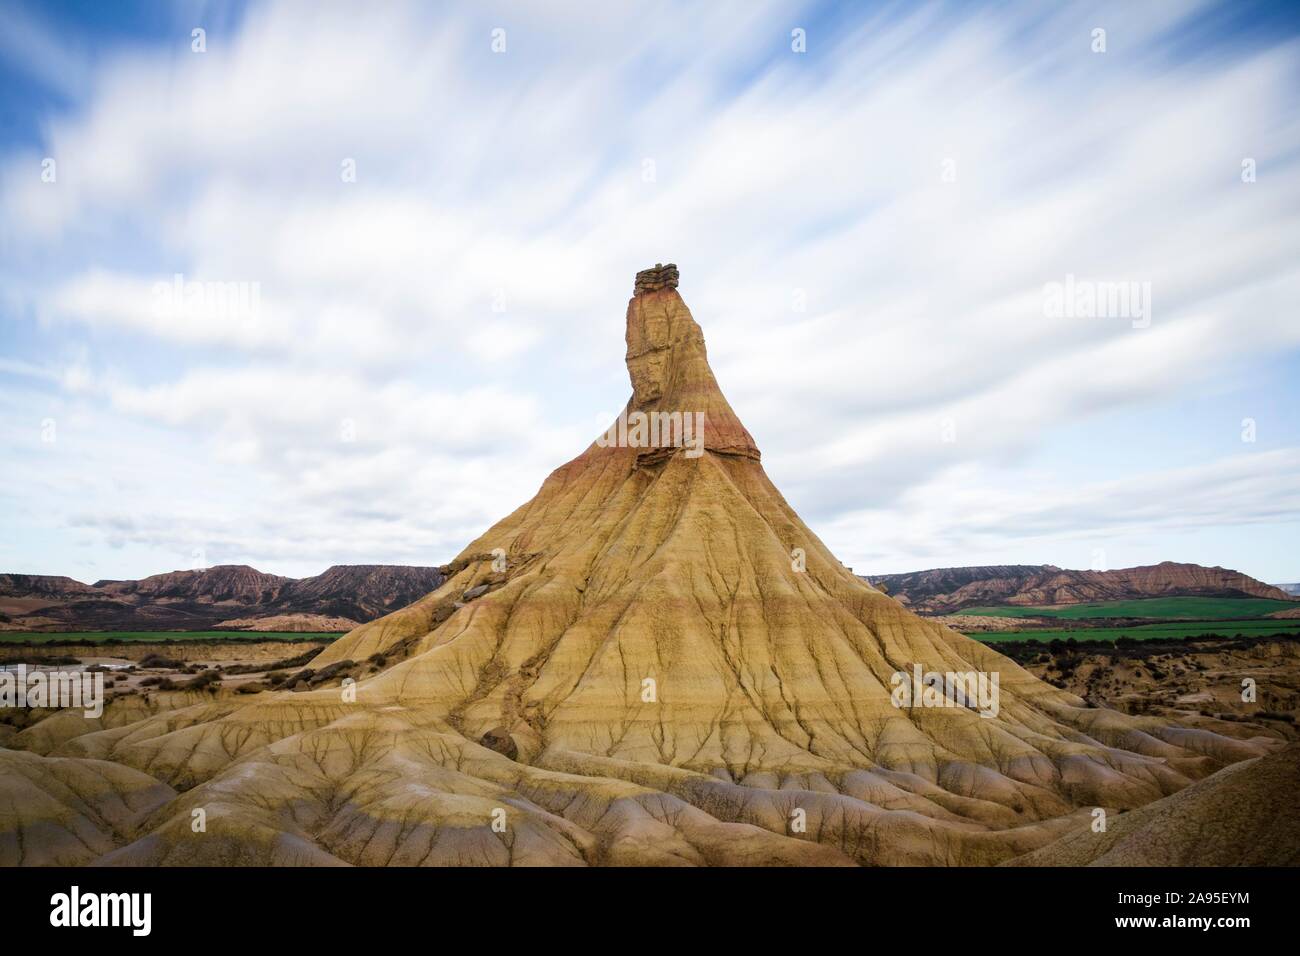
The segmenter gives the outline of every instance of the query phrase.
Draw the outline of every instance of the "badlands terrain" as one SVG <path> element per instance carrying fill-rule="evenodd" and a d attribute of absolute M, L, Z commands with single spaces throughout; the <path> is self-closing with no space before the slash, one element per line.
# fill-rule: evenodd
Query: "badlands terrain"
<path fill-rule="evenodd" d="M 465 547 L 430 594 L 296 660 L 269 646 L 239 664 L 140 658 L 126 675 L 136 688 L 111 702 L 100 719 L 65 710 L 8 728 L 0 745 L 0 861 L 6 864 L 199 865 L 987 865 L 1003 863 L 1246 862 L 1223 842 L 1255 839 L 1248 862 L 1296 862 L 1295 749 L 1286 730 L 1254 722 L 1123 711 L 1088 693 L 1087 676 L 1026 657 L 1025 665 L 910 609 L 849 572 L 802 522 L 765 474 L 757 444 L 727 403 L 708 365 L 702 332 L 679 294 L 675 266 L 640 272 L 626 314 L 626 361 L 633 391 L 624 414 L 703 415 L 704 428 L 694 445 L 598 441 L 547 477 L 537 495 Z M 997 674 L 1001 693 L 995 713 L 923 699 L 895 707 L 893 676 L 922 671 Z M 1105 808 L 1114 827 L 1093 833 L 1094 809 Z M 1236 665 L 1226 659 L 1221 680 L 1239 686 Z"/>

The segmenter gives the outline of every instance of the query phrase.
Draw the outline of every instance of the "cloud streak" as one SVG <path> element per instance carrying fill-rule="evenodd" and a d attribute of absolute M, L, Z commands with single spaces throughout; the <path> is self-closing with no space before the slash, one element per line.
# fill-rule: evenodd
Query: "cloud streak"
<path fill-rule="evenodd" d="M 1216 452 L 1208 423 L 1189 420 L 1179 430 L 1179 460 L 1195 459 L 1190 479 L 1171 462 L 1163 514 L 1103 502 L 1160 475 L 1125 464 L 1129 448 L 1096 447 L 1113 461 L 1109 482 L 1070 482 L 1061 437 L 1119 412 L 1141 413 L 1258 381 L 1264 365 L 1300 347 L 1288 304 L 1300 297 L 1300 124 L 1293 118 L 1297 41 L 1187 53 L 1174 41 L 1207 5 L 905 8 L 831 19 L 817 6 L 754 4 L 675 7 L 635 19 L 571 8 L 508 7 L 492 15 L 395 3 L 378 19 L 318 5 L 254 4 L 237 28 L 210 31 L 206 55 L 143 47 L 102 59 L 76 111 L 48 119 L 42 149 L 8 149 L 0 160 L 0 200 L 11 291 L 3 315 L 16 354 L 0 369 L 18 448 L 39 456 L 38 421 L 70 414 L 145 444 L 128 449 L 151 469 L 129 493 L 100 485 L 69 498 L 70 482 L 24 486 L 12 499 L 27 510 L 11 554 L 44 532 L 51 557 L 76 554 L 88 532 L 143 563 L 189 554 L 191 538 L 281 573 L 308 573 L 336 560 L 442 560 L 488 521 L 518 506 L 551 469 L 579 452 L 625 398 L 621 312 L 634 270 L 671 258 L 683 267 L 683 292 L 705 329 L 716 374 L 762 448 L 769 472 L 839 554 L 883 572 L 924 560 L 966 564 L 963 548 L 1016 560 L 1110 528 L 1147 529 L 1176 557 L 1187 527 L 1236 528 L 1238 554 L 1274 500 L 1284 516 L 1291 500 L 1273 483 L 1202 506 L 1232 462 Z M 1151 282 L 1156 317 L 1147 330 L 1123 320 L 1049 318 L 1043 285 L 1066 277 Z M 260 309 L 237 320 L 215 308 L 170 317 L 154 308 L 153 289 L 179 272 L 193 281 L 258 283 Z M 1276 426 L 1284 445 L 1240 458 L 1237 468 L 1290 467 L 1291 434 Z M 80 468 L 122 453 L 75 430 Z M 1268 544 L 1257 573 L 1287 575 L 1280 545 Z M 58 159 L 58 183 L 40 181 L 41 156 Z M 808 54 L 789 50 L 793 27 L 808 28 Z M 507 29 L 507 52 L 492 54 L 490 30 Z M 1097 24 L 1108 29 L 1104 55 L 1088 46 Z M 172 441 L 195 458 L 183 467 L 168 455 Z M 1241 182 L 1243 159 L 1255 161 L 1259 181 Z M 182 510 L 181 482 L 200 493 Z M 969 516 L 996 515 L 997 533 Z"/>

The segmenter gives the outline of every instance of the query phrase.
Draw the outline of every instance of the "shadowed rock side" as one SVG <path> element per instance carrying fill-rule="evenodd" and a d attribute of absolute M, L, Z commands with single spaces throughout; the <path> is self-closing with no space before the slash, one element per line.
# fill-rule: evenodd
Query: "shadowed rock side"
<path fill-rule="evenodd" d="M 1235 764 L 1173 795 L 1108 821 L 1106 832 L 1093 832 L 1091 825 L 1084 826 L 1041 849 L 1011 862 L 1015 865 L 1124 866 L 1237 866 L 1300 865 L 1300 793 L 1296 792 L 1300 774 L 1300 745 L 1290 744 L 1285 750 L 1256 760 Z"/>
<path fill-rule="evenodd" d="M 1231 739 L 1087 706 L 973 640 L 915 615 L 848 572 L 805 526 L 765 475 L 756 446 L 712 378 L 700 330 L 677 292 L 673 281 L 651 276 L 627 307 L 627 361 L 634 391 L 627 411 L 706 413 L 702 450 L 592 446 L 548 477 L 536 496 L 463 550 L 438 590 L 405 609 L 359 627 L 321 653 L 312 666 L 380 657 L 386 670 L 355 685 L 355 703 L 338 687 L 303 692 L 176 700 L 168 709 L 118 716 L 112 705 L 94 725 L 64 713 L 18 734 L 10 744 L 61 758 L 122 764 L 178 791 L 100 862 L 129 865 L 262 863 L 441 864 L 988 864 L 1028 854 L 1086 823 L 1091 807 L 1135 808 L 1158 800 L 1231 763 L 1262 755 L 1276 742 Z M 931 671 L 999 671 L 1001 708 L 994 719 L 964 708 L 895 708 L 889 676 L 916 663 Z M 191 832 L 191 810 L 207 811 L 207 833 Z M 794 548 L 806 553 L 806 570 L 795 570 Z"/>
<path fill-rule="evenodd" d="M 0 749 L 0 865 L 65 866 L 89 863 L 127 841 L 143 817 L 176 797 L 176 791 L 146 774 L 114 763 L 77 759 L 43 758 L 34 754 Z"/>

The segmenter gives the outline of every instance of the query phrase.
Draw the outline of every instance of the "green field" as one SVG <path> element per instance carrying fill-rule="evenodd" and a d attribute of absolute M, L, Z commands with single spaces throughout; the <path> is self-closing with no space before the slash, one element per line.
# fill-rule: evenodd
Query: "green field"
<path fill-rule="evenodd" d="M 81 632 L 0 632 L 0 643 L 27 643 L 38 644 L 61 643 L 94 643 L 192 641 L 219 641 L 244 643 L 264 640 L 297 642 L 322 640 L 333 641 L 339 637 L 340 633 L 302 632 L 214 631 L 85 631 Z"/>
<path fill-rule="evenodd" d="M 1068 629 L 1033 629 L 999 632 L 970 632 L 966 635 L 988 643 L 1034 639 L 1046 643 L 1055 639 L 1098 640 L 1113 641 L 1124 635 L 1135 640 L 1192 637 L 1215 634 L 1226 637 L 1233 637 L 1239 634 L 1251 637 L 1279 633 L 1300 637 L 1300 620 L 1255 619 L 1214 622 L 1163 622 L 1122 627 L 1095 627 Z"/>
<path fill-rule="evenodd" d="M 1061 607 L 977 607 L 963 610 L 957 613 L 984 616 L 1017 617 L 1048 617 L 1070 620 L 1101 618 L 1150 618 L 1200 620 L 1216 620 L 1257 618 L 1272 612 L 1300 606 L 1298 602 L 1256 598 L 1169 597 L 1073 605 Z"/>

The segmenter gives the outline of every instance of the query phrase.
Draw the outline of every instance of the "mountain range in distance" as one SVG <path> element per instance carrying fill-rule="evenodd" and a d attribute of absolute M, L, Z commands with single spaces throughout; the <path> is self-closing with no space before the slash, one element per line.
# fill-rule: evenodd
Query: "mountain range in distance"
<path fill-rule="evenodd" d="M 949 614 L 977 606 L 1043 607 L 1150 598 L 1180 597 L 1263 598 L 1278 600 L 1297 600 L 1297 595 L 1234 570 L 1186 563 L 1164 562 L 1154 565 L 1104 571 L 1063 569 L 1052 565 L 1012 565 L 945 568 L 866 577 L 869 581 L 921 614 Z"/>
<path fill-rule="evenodd" d="M 269 574 L 246 565 L 223 565 L 205 569 L 173 571 L 135 580 L 102 580 L 89 585 L 65 576 L 0 574 L 0 631 L 158 630 L 179 631 L 214 629 L 299 632 L 343 632 L 405 607 L 436 589 L 445 578 L 447 568 L 392 565 L 334 565 L 320 575 L 299 579 Z M 1055 606 L 1106 601 L 1185 596 L 1242 597 L 1300 600 L 1294 585 L 1270 585 L 1235 570 L 1166 561 L 1158 565 L 1106 571 L 1067 570 L 1050 565 L 1009 565 L 948 568 L 866 577 L 874 585 L 920 614 L 949 614 L 973 607 Z"/>
<path fill-rule="evenodd" d="M 179 570 L 135 580 L 102 580 L 89 585 L 64 576 L 0 574 L 0 631 L 155 630 L 191 631 L 216 628 L 239 630 L 344 632 L 412 603 L 437 588 L 445 578 L 442 568 L 389 565 L 337 565 L 316 576 L 298 579 L 265 573 L 246 565 L 226 565 L 197 570 Z"/>

